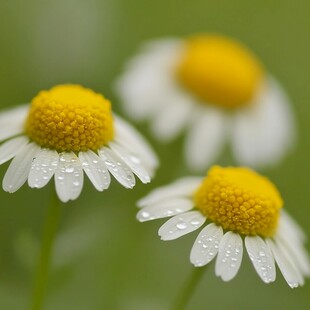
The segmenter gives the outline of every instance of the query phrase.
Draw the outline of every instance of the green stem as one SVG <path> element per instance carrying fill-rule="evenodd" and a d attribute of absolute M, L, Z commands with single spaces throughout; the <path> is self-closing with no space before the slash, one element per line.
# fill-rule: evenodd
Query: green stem
<path fill-rule="evenodd" d="M 206 267 L 202 268 L 200 267 L 196 267 L 194 268 L 193 268 L 190 275 L 181 291 L 179 293 L 173 308 L 175 310 L 181 310 L 185 309 L 194 293 L 197 286 L 201 278 Z"/>
<path fill-rule="evenodd" d="M 61 209 L 61 204 L 56 194 L 55 190 L 53 190 L 52 198 L 47 210 L 46 217 L 43 230 L 43 235 L 39 257 L 38 259 L 34 285 L 33 298 L 31 308 L 33 310 L 41 310 L 43 307 L 44 299 L 47 286 L 49 270 L 53 247 L 57 229 L 60 217 Z"/>

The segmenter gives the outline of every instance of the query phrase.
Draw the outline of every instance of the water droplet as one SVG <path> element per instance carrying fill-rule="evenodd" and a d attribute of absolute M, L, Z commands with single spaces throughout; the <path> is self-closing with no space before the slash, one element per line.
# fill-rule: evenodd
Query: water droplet
<path fill-rule="evenodd" d="M 65 170 L 66 173 L 72 173 L 74 171 L 74 167 L 66 167 Z"/>
<path fill-rule="evenodd" d="M 144 210 L 141 214 L 143 218 L 148 218 L 150 215 L 150 213 L 145 211 Z"/>
<path fill-rule="evenodd" d="M 200 224 L 200 221 L 196 219 L 192 220 L 190 223 L 192 224 L 190 225 L 197 226 Z"/>
<path fill-rule="evenodd" d="M 177 223 L 176 227 L 180 230 L 183 230 L 187 228 L 187 224 L 184 222 L 181 222 Z"/>

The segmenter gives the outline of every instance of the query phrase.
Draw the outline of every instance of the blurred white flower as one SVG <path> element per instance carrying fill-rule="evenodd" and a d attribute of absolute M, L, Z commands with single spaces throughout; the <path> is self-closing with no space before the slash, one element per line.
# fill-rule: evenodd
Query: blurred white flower
<path fill-rule="evenodd" d="M 76 199 L 80 194 L 83 187 L 84 171 L 96 189 L 102 191 L 109 187 L 112 174 L 118 182 L 127 188 L 133 188 L 135 184 L 134 174 L 144 183 L 148 183 L 158 163 L 156 156 L 143 138 L 128 124 L 117 116 L 112 115 L 110 102 L 101 95 L 78 85 L 58 85 L 47 91 L 40 92 L 32 101 L 30 105 L 26 105 L 0 113 L 0 141 L 4 141 L 0 147 L 0 165 L 13 158 L 3 180 L 3 189 L 11 193 L 16 191 L 28 180 L 29 187 L 36 188 L 43 188 L 55 174 L 56 191 L 60 200 L 64 202 Z"/>
<path fill-rule="evenodd" d="M 124 73 L 117 82 L 116 89 L 129 116 L 138 121 L 148 120 L 154 135 L 162 141 L 169 141 L 174 138 L 183 130 L 187 130 L 184 152 L 186 160 L 190 168 L 198 171 L 203 170 L 216 160 L 228 139 L 231 144 L 233 154 L 238 164 L 259 167 L 268 164 L 275 164 L 292 145 L 295 133 L 294 119 L 286 94 L 276 80 L 265 71 L 261 63 L 252 52 L 240 43 L 227 37 L 215 35 L 200 35 L 185 40 L 175 39 L 158 40 L 147 44 L 138 55 L 129 62 Z"/>
<path fill-rule="evenodd" d="M 211 222 L 201 230 L 191 250 L 190 261 L 194 266 L 199 267 L 206 265 L 216 257 L 215 273 L 225 281 L 229 281 L 235 277 L 241 265 L 244 245 L 256 271 L 265 284 L 275 281 L 276 277 L 275 261 L 289 286 L 293 288 L 304 284 L 304 278 L 310 276 L 310 265 L 309 258 L 304 248 L 305 236 L 303 232 L 288 214 L 282 210 L 283 201 L 276 187 L 266 178 L 246 168 L 225 167 L 213 166 L 205 178 L 190 177 L 179 180 L 169 185 L 155 190 L 137 203 L 141 209 L 136 216 L 140 222 L 174 216 L 159 228 L 159 234 L 162 240 L 174 240 L 199 228 L 207 221 Z"/>

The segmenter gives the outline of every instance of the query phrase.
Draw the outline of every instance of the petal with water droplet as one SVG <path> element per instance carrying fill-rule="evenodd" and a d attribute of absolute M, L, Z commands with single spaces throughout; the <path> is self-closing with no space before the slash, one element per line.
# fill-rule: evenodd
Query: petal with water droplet
<path fill-rule="evenodd" d="M 114 142 L 110 142 L 112 143 L 109 143 L 109 147 L 123 160 L 138 178 L 144 183 L 149 183 L 151 179 L 150 174 L 150 172 L 145 168 L 143 163 L 139 157 L 133 153 L 127 151 L 121 146 Z"/>
<path fill-rule="evenodd" d="M 25 137 L 24 136 L 20 137 L 14 138 L 4 143 L 0 146 L 0 165 L 7 161 L 11 159 L 18 153 L 21 148 L 27 144 L 29 140 Z"/>
<path fill-rule="evenodd" d="M 176 215 L 161 226 L 158 233 L 162 240 L 167 241 L 176 239 L 197 229 L 203 225 L 206 220 L 206 217 L 202 215 L 199 211 L 192 211 L 180 215 Z"/>
<path fill-rule="evenodd" d="M 105 164 L 101 158 L 96 154 L 92 151 L 88 150 L 90 151 L 84 152 L 80 152 L 79 154 L 79 158 L 81 162 L 83 168 L 88 177 L 92 183 L 98 191 L 102 191 L 108 188 L 111 180 L 110 175 Z"/>
<path fill-rule="evenodd" d="M 67 201 L 76 199 L 80 195 L 83 185 L 83 169 L 78 157 L 72 152 L 65 152 L 60 154 L 58 166 L 55 173 L 55 179 L 56 191 L 60 200 L 63 202 L 67 202 Z"/>
<path fill-rule="evenodd" d="M 53 176 L 56 170 L 58 164 L 59 156 L 58 152 L 54 150 L 45 149 L 41 149 L 32 163 L 30 172 L 28 178 L 28 185 L 33 188 L 41 188 L 45 186 L 50 180 Z"/>
<path fill-rule="evenodd" d="M 8 192 L 12 193 L 18 190 L 26 181 L 28 177 L 32 162 L 40 150 L 40 149 L 35 143 L 31 143 L 21 148 L 18 153 L 12 161 L 4 177 L 2 185 L 4 190 Z"/>
<path fill-rule="evenodd" d="M 190 258 L 191 263 L 198 267 L 203 266 L 207 264 L 218 254 L 219 244 L 223 236 L 223 230 L 221 226 L 218 226 L 213 223 L 211 223 L 202 230 L 196 239 L 193 246 L 191 251 Z"/>
<path fill-rule="evenodd" d="M 258 236 L 247 236 L 245 239 L 245 245 L 249 256 L 251 260 L 256 271 L 260 277 L 265 283 L 269 283 L 274 281 L 276 277 L 276 271 L 275 267 L 274 258 L 269 248 L 263 240 L 263 239 Z"/>
<path fill-rule="evenodd" d="M 99 150 L 99 155 L 103 160 L 110 173 L 114 176 L 117 181 L 126 188 L 133 188 L 135 185 L 135 178 L 132 172 L 128 166 L 110 149 L 106 147 L 103 147 L 103 148 Z"/>
<path fill-rule="evenodd" d="M 284 254 L 281 250 L 278 245 L 274 244 L 276 243 L 270 239 L 267 239 L 266 242 L 273 254 L 279 268 L 283 276 L 288 284 L 291 288 L 294 288 L 299 286 L 299 278 L 291 263 L 288 261 Z"/>
<path fill-rule="evenodd" d="M 243 243 L 240 235 L 229 231 L 223 237 L 220 242 L 219 248 L 219 252 L 216 261 L 216 265 L 215 269 L 216 275 L 221 277 L 225 281 L 229 281 L 234 278 L 238 271 L 240 267 L 242 259 L 243 249 Z"/>
<path fill-rule="evenodd" d="M 114 115 L 115 127 L 115 140 L 126 148 L 130 151 L 135 152 L 141 156 L 142 156 L 144 161 L 151 170 L 153 170 L 159 165 L 158 159 L 151 147 L 141 134 L 133 127 L 118 116 Z"/>
<path fill-rule="evenodd" d="M 141 222 L 172 216 L 178 214 L 183 213 L 192 209 L 193 207 L 193 201 L 190 200 L 185 198 L 170 198 L 155 204 L 150 205 L 140 210 L 137 215 L 137 219 Z"/>
<path fill-rule="evenodd" d="M 301 272 L 303 274 L 307 276 L 310 276 L 310 260 L 308 254 L 305 249 L 303 245 L 295 240 L 290 239 L 290 236 L 279 235 L 274 238 L 278 242 L 276 243 L 281 243 L 283 247 L 285 247 L 290 256 L 295 263 L 295 264 Z"/>

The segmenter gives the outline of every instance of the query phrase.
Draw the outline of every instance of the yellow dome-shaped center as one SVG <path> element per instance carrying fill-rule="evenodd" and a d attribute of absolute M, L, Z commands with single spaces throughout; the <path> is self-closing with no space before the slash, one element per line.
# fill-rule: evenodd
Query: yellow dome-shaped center
<path fill-rule="evenodd" d="M 197 208 L 209 219 L 219 225 L 224 229 L 237 232 L 243 235 L 260 235 L 264 237 L 269 237 L 273 235 L 277 226 L 279 215 L 279 210 L 283 207 L 283 202 L 281 197 L 275 186 L 266 178 L 246 168 L 236 168 L 230 167 L 224 168 L 215 166 L 210 169 L 208 174 L 195 194 L 194 198 Z"/>
<path fill-rule="evenodd" d="M 227 108 L 235 108 L 249 104 L 253 98 L 263 79 L 263 69 L 261 64 L 254 54 L 239 42 L 225 37 L 212 35 L 192 37 L 186 42 L 184 52 L 178 65 L 176 71 L 178 81 L 189 91 L 201 101 L 205 103 L 216 105 Z"/>
<path fill-rule="evenodd" d="M 114 135 L 113 121 L 111 111 L 111 103 L 101 95 L 96 93 L 91 90 L 78 85 L 58 85 L 47 91 L 41 91 L 32 101 L 25 127 L 26 134 L 35 142 L 41 146 L 59 151 L 72 151 L 76 152 L 90 150 L 88 149 L 96 150 L 110 141 Z"/>

